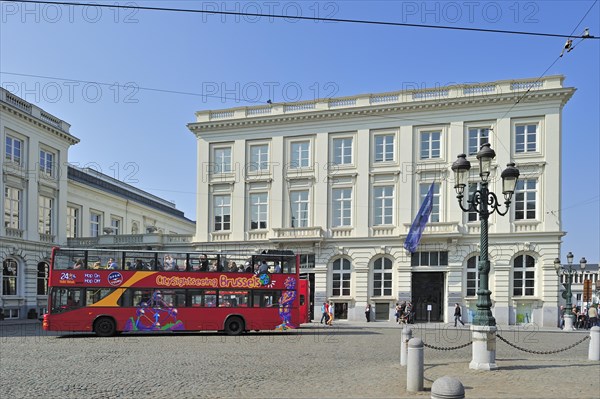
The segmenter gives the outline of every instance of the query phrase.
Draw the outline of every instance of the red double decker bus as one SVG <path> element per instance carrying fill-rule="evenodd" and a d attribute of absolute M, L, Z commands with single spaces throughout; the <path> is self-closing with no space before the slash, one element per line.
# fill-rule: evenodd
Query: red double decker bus
<path fill-rule="evenodd" d="M 299 256 L 289 251 L 264 251 L 259 254 L 233 254 L 189 252 L 59 248 L 52 249 L 49 283 L 48 312 L 43 319 L 43 329 L 50 331 L 94 332 L 99 336 L 110 336 L 123 332 L 158 331 L 222 331 L 232 336 L 253 330 L 283 330 L 293 329 L 308 321 L 308 282 L 299 278 Z"/>

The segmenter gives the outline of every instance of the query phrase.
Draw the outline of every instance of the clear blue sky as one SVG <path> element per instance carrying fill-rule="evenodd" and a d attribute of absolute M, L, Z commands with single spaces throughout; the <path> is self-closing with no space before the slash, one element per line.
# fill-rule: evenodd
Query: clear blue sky
<path fill-rule="evenodd" d="M 385 26 L 281 20 L 262 18 L 27 4 L 1 1 L 0 76 L 1 85 L 72 124 L 72 133 L 82 141 L 70 150 L 70 162 L 90 167 L 172 201 L 190 218 L 195 220 L 196 151 L 195 138 L 186 127 L 198 110 L 217 109 L 260 103 L 301 100 L 470 82 L 479 82 L 560 74 L 566 75 L 565 85 L 578 88 L 563 112 L 563 209 L 551 211 L 562 213 L 563 229 L 568 232 L 562 248 L 563 261 L 568 250 L 592 263 L 598 263 L 600 242 L 599 196 L 600 170 L 599 152 L 600 40 L 575 41 L 576 47 L 546 71 L 559 55 L 566 39 L 560 38 Z M 600 12 L 598 2 L 574 31 L 594 1 L 452 2 L 368 1 L 313 2 L 246 1 L 156 1 L 118 2 L 147 6 L 358 19 L 580 35 L 587 26 L 593 36 L 600 36 Z M 18 76 L 14 73 L 43 76 L 39 77 Z M 88 84 L 84 81 L 105 83 L 109 85 Z"/>

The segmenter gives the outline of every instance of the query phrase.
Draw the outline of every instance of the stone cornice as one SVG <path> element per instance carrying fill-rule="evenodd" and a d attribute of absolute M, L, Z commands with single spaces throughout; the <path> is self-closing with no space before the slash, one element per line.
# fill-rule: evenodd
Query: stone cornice
<path fill-rule="evenodd" d="M 535 87 L 528 91 L 517 85 L 526 83 L 510 83 L 511 90 L 501 91 L 498 84 L 490 83 L 490 87 L 498 87 L 495 92 L 472 95 L 467 93 L 465 89 L 459 90 L 455 87 L 446 89 L 428 90 L 413 93 L 413 98 L 409 100 L 402 100 L 406 93 L 396 93 L 388 95 L 379 95 L 359 96 L 352 99 L 334 99 L 301 103 L 294 108 L 287 110 L 291 105 L 275 104 L 271 106 L 247 107 L 236 108 L 224 111 L 205 111 L 197 113 L 197 122 L 188 124 L 188 128 L 196 135 L 211 131 L 291 123 L 336 120 L 357 117 L 364 117 L 420 111 L 449 109 L 466 107 L 514 104 L 518 101 L 522 104 L 529 104 L 542 101 L 546 102 L 559 101 L 561 106 L 565 104 L 575 92 L 575 88 L 564 88 L 555 81 L 563 77 L 553 77 L 548 84 L 552 88 Z M 369 103 L 374 98 L 384 98 L 389 99 L 387 104 Z M 439 97 L 427 98 L 426 93 L 442 93 Z M 420 92 L 426 99 L 414 98 Z M 342 106 L 337 105 L 343 101 L 349 101 Z M 214 116 L 216 120 L 210 120 Z"/>
<path fill-rule="evenodd" d="M 13 115 L 18 118 L 34 125 L 46 131 L 47 131 L 65 141 L 70 145 L 78 144 L 80 140 L 74 136 L 59 129 L 37 118 L 17 109 L 6 103 L 2 102 L 2 111 Z"/>

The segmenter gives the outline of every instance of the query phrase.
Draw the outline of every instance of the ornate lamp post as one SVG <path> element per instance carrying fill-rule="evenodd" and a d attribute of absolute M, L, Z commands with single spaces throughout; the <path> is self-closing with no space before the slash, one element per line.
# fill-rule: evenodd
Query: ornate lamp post
<path fill-rule="evenodd" d="M 575 316 L 572 311 L 572 293 L 571 289 L 573 276 L 577 273 L 577 268 L 573 266 L 574 255 L 570 252 L 567 255 L 567 265 L 563 266 L 559 258 L 555 258 L 554 265 L 556 272 L 558 276 L 565 275 L 565 283 L 562 283 L 566 290 L 562 292 L 562 296 L 566 301 L 566 306 L 563 313 L 564 321 L 564 331 L 573 331 L 574 328 Z M 579 264 L 581 272 L 585 269 L 587 262 L 586 257 L 582 257 Z"/>
<path fill-rule="evenodd" d="M 489 143 L 484 143 L 475 157 L 479 160 L 480 188 L 473 193 L 467 201 L 467 206 L 463 205 L 464 190 L 468 183 L 469 170 L 471 166 L 465 154 L 460 154 L 452 166 L 456 181 L 455 188 L 459 205 L 464 212 L 477 212 L 480 217 L 481 228 L 480 233 L 480 258 L 478 266 L 479 276 L 479 284 L 477 294 L 477 308 L 472 328 L 473 332 L 473 359 L 469 368 L 482 369 L 497 369 L 495 362 L 495 344 L 496 322 L 491 311 L 491 301 L 488 278 L 490 263 L 488 259 L 488 217 L 495 212 L 502 216 L 508 212 L 519 174 L 519 172 L 514 163 L 509 163 L 501 175 L 502 179 L 502 191 L 504 195 L 506 209 L 501 211 L 499 201 L 495 193 L 489 191 L 488 184 L 492 161 L 496 155 Z"/>

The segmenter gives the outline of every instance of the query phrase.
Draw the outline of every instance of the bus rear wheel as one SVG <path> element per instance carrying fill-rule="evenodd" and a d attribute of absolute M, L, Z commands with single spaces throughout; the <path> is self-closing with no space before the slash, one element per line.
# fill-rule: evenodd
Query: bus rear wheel
<path fill-rule="evenodd" d="M 229 318 L 228 318 L 226 322 L 225 321 L 224 331 L 229 335 L 237 335 L 241 334 L 244 330 L 245 326 L 244 327 L 244 322 L 240 317 L 234 316 Z"/>
<path fill-rule="evenodd" d="M 113 319 L 108 317 L 101 317 L 94 322 L 94 331 L 98 336 L 103 337 L 108 337 L 116 335 L 116 327 L 115 323 Z"/>

